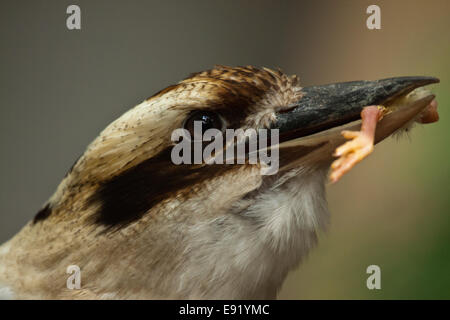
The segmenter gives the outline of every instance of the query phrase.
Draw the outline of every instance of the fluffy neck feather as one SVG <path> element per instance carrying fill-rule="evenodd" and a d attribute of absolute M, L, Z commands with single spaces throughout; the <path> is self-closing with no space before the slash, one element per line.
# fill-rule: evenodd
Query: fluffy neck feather
<path fill-rule="evenodd" d="M 316 242 L 316 230 L 326 225 L 328 214 L 325 198 L 324 181 L 326 170 L 308 171 L 297 169 L 283 177 L 288 181 L 261 190 L 250 203 L 245 200 L 237 201 L 233 207 L 235 212 L 220 215 L 210 214 L 200 221 L 194 215 L 193 220 L 183 222 L 183 229 L 179 229 L 179 221 L 166 217 L 165 228 L 153 229 L 152 233 L 142 234 L 136 229 L 128 228 L 109 236 L 87 237 L 96 230 L 74 230 L 75 238 L 62 233 L 57 244 L 49 238 L 35 241 L 47 226 L 44 221 L 39 229 L 28 226 L 7 245 L 14 248 L 0 258 L 0 266 L 10 262 L 8 274 L 0 274 L 0 281 L 7 277 L 12 281 L 9 285 L 20 282 L 21 275 L 26 274 L 29 281 L 22 281 L 27 287 L 13 288 L 18 297 L 39 298 L 147 298 L 176 298 L 239 299 L 274 298 L 288 272 L 299 264 Z M 79 264 L 82 271 L 82 290 L 69 291 L 65 287 L 67 276 L 65 270 L 69 264 Z M 166 252 L 169 245 L 172 251 Z M 46 252 L 45 257 L 38 253 Z"/>

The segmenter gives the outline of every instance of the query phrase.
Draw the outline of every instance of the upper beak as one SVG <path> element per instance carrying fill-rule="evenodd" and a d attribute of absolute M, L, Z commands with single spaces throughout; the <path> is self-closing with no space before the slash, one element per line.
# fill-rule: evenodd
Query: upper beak
<path fill-rule="evenodd" d="M 397 98 L 404 95 L 417 88 L 426 85 L 439 82 L 439 79 L 433 77 L 416 76 L 412 77 L 403 77 L 391 78 L 373 81 L 355 81 L 324 85 L 307 87 L 302 89 L 303 95 L 301 99 L 288 110 L 281 111 L 276 114 L 276 120 L 271 127 L 279 129 L 280 136 L 280 140 L 284 141 L 306 136 L 323 131 L 355 121 L 360 119 L 360 113 L 364 107 L 372 105 L 385 105 Z"/>

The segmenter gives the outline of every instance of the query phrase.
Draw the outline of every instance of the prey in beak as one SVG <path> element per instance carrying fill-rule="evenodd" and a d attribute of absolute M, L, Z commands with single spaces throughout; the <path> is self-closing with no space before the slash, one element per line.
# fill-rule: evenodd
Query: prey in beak
<path fill-rule="evenodd" d="M 302 88 L 297 77 L 266 68 L 217 66 L 212 69 L 200 72 L 160 91 L 128 111 L 105 128 L 70 169 L 53 194 L 30 222 L 8 242 L 0 246 L 0 294 L 19 299 L 274 299 L 288 273 L 299 265 L 318 241 L 317 232 L 328 226 L 329 214 L 326 198 L 325 182 L 329 166 L 335 161 L 331 178 L 335 180 L 372 151 L 373 145 L 415 121 L 426 123 L 437 120 L 435 96 L 421 87 L 439 81 L 429 77 L 408 77 L 371 81 L 360 81 Z M 172 139 L 173 132 L 182 129 L 196 137 L 195 122 L 201 122 L 202 136 L 212 129 L 222 140 L 227 132 L 270 130 L 270 147 L 279 147 L 277 172 L 266 176 L 261 169 L 263 164 L 247 161 L 227 163 L 195 162 L 195 152 L 182 153 L 194 159 L 190 164 L 173 162 L 172 152 L 178 144 Z M 81 269 L 81 289 L 73 290 L 68 287 L 67 267 L 74 265 Z M 217 153 L 225 152 L 235 144 L 223 143 Z M 205 139 L 206 146 L 198 149 L 204 152 L 211 142 Z M 269 143 L 264 143 L 257 148 L 266 148 Z"/>
<path fill-rule="evenodd" d="M 424 89 L 423 86 L 440 82 L 436 77 L 403 77 L 391 78 L 374 81 L 356 81 L 302 88 L 303 95 L 299 102 L 295 104 L 289 109 L 278 113 L 277 120 L 272 127 L 280 129 L 280 148 L 297 148 L 323 144 L 329 155 L 331 149 L 336 149 L 331 153 L 337 158 L 331 165 L 330 182 L 336 182 L 357 163 L 370 154 L 373 150 L 374 145 L 399 130 L 408 130 L 414 122 L 429 123 L 438 121 L 437 104 L 435 97 L 430 91 Z M 345 142 L 344 138 L 351 140 Z"/>

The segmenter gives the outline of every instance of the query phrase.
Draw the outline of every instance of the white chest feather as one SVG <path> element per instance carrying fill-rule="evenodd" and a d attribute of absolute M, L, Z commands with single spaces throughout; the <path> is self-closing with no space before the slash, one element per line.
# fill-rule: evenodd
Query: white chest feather
<path fill-rule="evenodd" d="M 12 290 L 9 287 L 3 286 L 0 284 L 0 300 L 12 300 L 14 299 L 14 295 Z"/>
<path fill-rule="evenodd" d="M 176 275 L 182 296 L 215 298 L 260 299 L 274 298 L 288 272 L 294 269 L 316 243 L 316 232 L 327 224 L 329 216 L 326 203 L 324 181 L 327 171 L 317 171 L 300 174 L 296 171 L 283 183 L 278 184 L 258 195 L 253 204 L 238 214 L 240 218 L 235 219 L 233 215 L 212 221 L 202 226 L 195 225 L 189 238 L 192 240 L 187 251 L 191 253 L 190 260 L 196 262 L 191 265 L 186 264 L 181 275 Z M 193 293 L 191 284 L 184 286 L 194 274 L 203 279 L 206 285 Z M 214 261 L 214 263 L 199 264 L 198 261 Z M 187 294 L 182 287 L 191 288 Z"/>

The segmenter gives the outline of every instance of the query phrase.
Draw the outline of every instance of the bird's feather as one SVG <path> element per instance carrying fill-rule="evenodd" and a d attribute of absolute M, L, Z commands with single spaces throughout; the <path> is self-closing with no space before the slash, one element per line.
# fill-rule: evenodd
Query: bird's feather
<path fill-rule="evenodd" d="M 0 300 L 10 300 L 14 299 L 14 294 L 10 287 L 4 286 L 0 284 Z"/>

